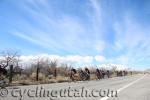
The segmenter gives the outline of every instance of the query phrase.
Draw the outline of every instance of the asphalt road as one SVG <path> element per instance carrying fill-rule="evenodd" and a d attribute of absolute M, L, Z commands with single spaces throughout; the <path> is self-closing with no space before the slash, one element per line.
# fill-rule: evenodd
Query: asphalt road
<path fill-rule="evenodd" d="M 14 87 L 9 87 L 7 88 L 8 92 L 8 94 L 6 90 L 1 90 L 0 93 L 0 100 L 150 100 L 150 75 L 135 75 L 133 76 L 119 77 L 108 79 L 101 80 L 95 81 L 83 82 L 79 82 L 73 83 L 75 82 L 67 83 L 48 84 L 42 85 L 22 86 Z"/>

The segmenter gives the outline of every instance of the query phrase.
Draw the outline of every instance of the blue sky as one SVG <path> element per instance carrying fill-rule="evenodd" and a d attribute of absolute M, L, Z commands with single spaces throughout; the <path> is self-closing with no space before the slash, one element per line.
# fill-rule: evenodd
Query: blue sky
<path fill-rule="evenodd" d="M 79 57 L 91 57 L 95 59 L 88 63 L 98 64 L 111 63 L 116 64 L 120 64 L 124 65 L 133 66 L 139 69 L 146 68 L 150 67 L 150 4 L 149 0 L 91 0 L 15 0 L 0 0 L 0 50 L 11 48 L 21 51 L 22 55 L 38 55 L 40 54 L 57 55 L 60 57 L 73 56 L 77 59 Z"/>

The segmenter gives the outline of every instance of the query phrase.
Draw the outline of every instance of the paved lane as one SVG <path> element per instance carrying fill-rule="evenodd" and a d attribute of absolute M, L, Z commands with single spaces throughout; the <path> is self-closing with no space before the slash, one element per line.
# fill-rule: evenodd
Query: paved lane
<path fill-rule="evenodd" d="M 8 90 L 8 95 L 5 97 L 0 97 L 0 100 L 20 100 L 18 99 L 25 100 L 150 100 L 150 76 L 148 75 L 137 75 L 135 76 L 118 77 L 116 78 L 106 79 L 98 81 L 81 82 L 71 83 L 61 83 L 55 84 L 37 85 L 27 86 L 9 87 Z M 115 97 L 110 97 L 113 96 Z"/>
<path fill-rule="evenodd" d="M 143 79 L 137 82 L 131 86 L 125 89 L 119 93 L 118 98 L 112 98 L 114 99 L 110 98 L 107 100 L 150 100 L 150 75 L 146 75 Z"/>

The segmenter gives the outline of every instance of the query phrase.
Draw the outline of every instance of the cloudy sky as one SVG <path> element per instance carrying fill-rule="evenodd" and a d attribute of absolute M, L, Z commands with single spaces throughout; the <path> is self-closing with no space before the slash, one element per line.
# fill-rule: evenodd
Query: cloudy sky
<path fill-rule="evenodd" d="M 50 57 L 55 57 L 61 59 L 66 59 L 73 62 L 85 64 L 118 64 L 130 66 L 133 66 L 139 69 L 146 68 L 150 67 L 150 0 L 0 0 L 0 51 L 9 48 L 13 48 L 19 50 L 25 59 L 26 57 L 31 58 L 36 55 L 46 55 Z"/>

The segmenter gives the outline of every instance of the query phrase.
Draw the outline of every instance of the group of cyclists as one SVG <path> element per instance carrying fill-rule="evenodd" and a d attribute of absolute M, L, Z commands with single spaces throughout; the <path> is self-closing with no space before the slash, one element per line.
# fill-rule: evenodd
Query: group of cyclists
<path fill-rule="evenodd" d="M 81 81 L 90 80 L 90 70 L 87 68 L 83 69 L 85 70 L 79 69 L 81 70 L 77 70 L 73 68 L 71 70 L 70 78 L 72 81 L 79 80 Z M 122 76 L 126 76 L 128 73 L 128 72 L 124 70 L 116 71 L 114 72 L 109 70 L 99 69 L 97 68 L 95 72 L 94 72 L 96 76 L 97 80 L 104 79 L 105 77 L 110 78 L 112 74 L 114 74 L 118 77 Z"/>
<path fill-rule="evenodd" d="M 96 72 L 97 79 L 104 79 L 106 75 L 109 79 L 110 77 L 110 71 L 109 70 L 105 70 L 99 69 L 97 67 Z"/>
<path fill-rule="evenodd" d="M 79 69 L 81 70 L 77 70 L 73 68 L 71 70 L 70 79 L 73 81 L 78 80 L 82 81 L 81 80 L 83 81 L 88 80 L 90 80 L 90 74 L 91 74 L 89 69 L 87 68 L 83 69 L 85 70 Z M 103 70 L 99 70 L 97 67 L 96 71 L 96 75 L 97 79 L 104 79 L 106 75 L 109 79 L 110 75 L 110 71 L 109 70 L 105 71 Z"/>
<path fill-rule="evenodd" d="M 73 81 L 78 80 L 90 80 L 90 70 L 87 68 L 86 67 L 83 71 L 82 69 L 78 71 L 76 69 L 72 68 L 71 71 L 70 75 L 70 79 Z"/>

